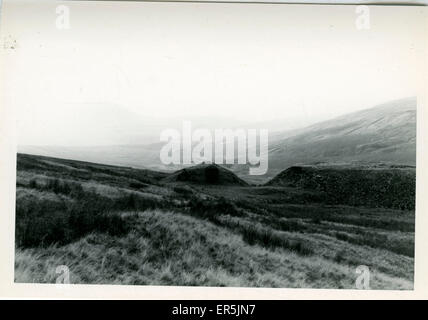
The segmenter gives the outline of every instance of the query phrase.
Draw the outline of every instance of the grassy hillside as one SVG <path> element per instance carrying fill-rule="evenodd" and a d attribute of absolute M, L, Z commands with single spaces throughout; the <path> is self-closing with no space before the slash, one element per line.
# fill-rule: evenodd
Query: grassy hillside
<path fill-rule="evenodd" d="M 55 267 L 66 264 L 71 270 L 71 283 L 232 286 L 339 288 L 355 288 L 355 267 L 366 264 L 371 270 L 371 287 L 375 289 L 411 289 L 413 285 L 414 241 L 414 211 L 380 207 L 376 208 L 338 204 L 333 205 L 320 201 L 320 190 L 278 185 L 259 186 L 195 183 L 191 181 L 171 182 L 169 174 L 67 160 L 19 154 L 17 166 L 16 241 L 15 282 L 53 283 L 56 278 Z"/>
<path fill-rule="evenodd" d="M 282 135 L 278 134 L 270 143 L 269 158 L 269 169 L 275 169 L 280 168 L 281 170 L 290 166 L 301 164 L 314 164 L 322 162 L 331 163 L 354 162 L 358 161 L 367 163 L 372 162 L 383 162 L 387 163 L 415 165 L 416 159 L 416 99 L 410 98 L 390 102 L 375 107 L 349 114 L 327 121 L 322 122 L 293 132 L 286 132 Z"/>
<path fill-rule="evenodd" d="M 352 167 L 302 166 L 294 166 L 283 171 L 266 184 L 270 186 L 282 186 L 293 187 L 305 190 L 312 190 L 317 192 L 320 201 L 331 204 L 343 204 L 357 206 L 382 207 L 413 210 L 415 206 L 416 176 L 415 168 L 403 166 L 395 167 L 386 166 L 376 167 L 367 166 L 365 167 Z"/>

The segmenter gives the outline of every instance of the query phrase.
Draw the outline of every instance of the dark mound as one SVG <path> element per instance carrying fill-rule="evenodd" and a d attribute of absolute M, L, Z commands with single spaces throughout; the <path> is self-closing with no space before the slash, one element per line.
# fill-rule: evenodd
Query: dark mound
<path fill-rule="evenodd" d="M 249 184 L 239 178 L 232 172 L 222 167 L 215 164 L 201 164 L 193 167 L 183 169 L 176 172 L 164 179 L 165 182 L 183 182 L 200 184 L 215 185 L 230 185 L 245 186 Z"/>
<path fill-rule="evenodd" d="M 416 173 L 414 168 L 372 167 L 355 168 L 337 167 L 294 166 L 283 171 L 266 184 L 268 186 L 278 186 L 300 188 L 300 189 L 318 191 L 321 196 L 322 202 L 333 204 L 343 204 L 357 206 L 382 207 L 413 210 L 415 206 L 415 191 Z"/>

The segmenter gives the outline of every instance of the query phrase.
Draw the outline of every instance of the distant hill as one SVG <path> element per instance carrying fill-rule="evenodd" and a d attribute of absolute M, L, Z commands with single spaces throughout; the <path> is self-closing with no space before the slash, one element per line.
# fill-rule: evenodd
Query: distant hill
<path fill-rule="evenodd" d="M 345 164 L 350 165 L 354 163 L 367 164 L 380 163 L 393 164 L 416 165 L 416 98 L 408 98 L 394 101 L 318 123 L 300 129 L 279 131 L 271 134 L 269 138 L 269 169 L 267 174 L 262 176 L 248 176 L 248 165 L 228 165 L 227 167 L 241 178 L 251 183 L 262 184 L 283 170 L 292 166 L 326 164 Z M 19 152 L 107 164 L 173 172 L 184 167 L 180 165 L 165 165 L 160 162 L 159 154 L 164 142 L 151 143 L 153 144 L 127 145 L 114 145 L 70 147 L 52 146 L 18 146 Z"/>
<path fill-rule="evenodd" d="M 156 143 L 145 145 L 119 145 L 97 146 L 69 146 L 65 147 L 57 146 L 18 146 L 18 152 L 22 153 L 60 158 L 71 159 L 96 163 L 123 166 L 130 166 L 136 168 L 171 171 L 177 168 L 165 166 L 160 163 L 159 152 L 164 143 Z"/>
<path fill-rule="evenodd" d="M 327 166 L 293 166 L 283 171 L 267 183 L 266 186 L 275 186 L 297 188 L 304 190 L 309 190 L 316 191 L 319 196 L 318 201 L 333 204 L 343 204 L 355 206 L 384 207 L 402 209 L 414 209 L 415 201 L 415 191 L 416 173 L 415 168 L 404 166 L 378 166 L 374 167 Z"/>
<path fill-rule="evenodd" d="M 380 162 L 415 165 L 416 159 L 416 99 L 410 98 L 386 103 L 372 108 L 356 112 L 327 121 L 321 122 L 293 132 L 285 132 L 282 137 L 278 134 L 275 140 L 270 142 L 269 155 L 269 169 L 282 169 L 299 164 L 334 163 L 367 162 Z"/>
<path fill-rule="evenodd" d="M 116 166 L 73 160 L 42 156 L 17 153 L 17 171 L 23 171 L 30 170 L 33 172 L 44 175 L 48 173 L 52 175 L 60 174 L 69 177 L 70 179 L 85 180 L 97 179 L 102 180 L 106 179 L 116 184 L 121 179 L 125 177 L 135 185 L 150 184 L 159 184 L 162 179 L 168 176 L 168 173 L 142 169 L 138 169 L 127 167 Z"/>
<path fill-rule="evenodd" d="M 202 184 L 215 185 L 233 185 L 244 186 L 248 185 L 246 182 L 239 178 L 232 172 L 218 165 L 214 164 L 201 164 L 180 170 L 170 175 L 163 180 L 165 182 L 182 182 Z"/>

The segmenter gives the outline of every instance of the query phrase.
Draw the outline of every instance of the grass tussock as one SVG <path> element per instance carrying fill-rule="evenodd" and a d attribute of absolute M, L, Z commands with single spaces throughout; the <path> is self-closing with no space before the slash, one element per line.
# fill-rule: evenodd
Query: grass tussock
<path fill-rule="evenodd" d="M 255 226 L 247 226 L 245 227 L 241 227 L 241 233 L 243 237 L 244 241 L 251 245 L 258 244 L 264 247 L 269 248 L 277 248 L 277 247 L 292 251 L 300 255 L 311 255 L 314 253 L 312 249 L 300 241 L 292 240 L 288 239 L 283 235 L 270 229 L 262 228 Z"/>
<path fill-rule="evenodd" d="M 77 283 L 160 285 L 181 285 L 255 287 L 326 288 L 353 288 L 355 280 L 355 268 L 326 259 L 310 256 L 303 256 L 278 248 L 273 251 L 258 244 L 250 245 L 233 232 L 204 220 L 178 213 L 155 210 L 140 213 L 132 231 L 121 237 L 116 237 L 101 233 L 92 233 L 77 241 L 64 246 L 50 246 L 39 249 L 18 249 L 15 264 L 15 282 L 56 282 L 55 267 L 59 265 L 70 265 L 71 283 Z M 376 289 L 387 286 L 392 288 L 403 289 L 411 287 L 411 282 L 377 271 L 373 271 L 371 286 Z M 135 216 L 131 212 L 124 215 Z"/>
<path fill-rule="evenodd" d="M 243 216 L 243 211 L 241 210 L 232 202 L 223 197 L 218 198 L 214 199 L 202 199 L 198 197 L 191 197 L 188 203 L 188 209 L 191 214 L 204 218 L 215 221 L 218 216 L 220 215 Z"/>
<path fill-rule="evenodd" d="M 102 232 L 118 236 L 128 233 L 133 223 L 122 217 L 120 212 L 124 210 L 143 210 L 166 206 L 166 204 L 150 198 L 143 198 L 131 193 L 118 198 L 108 198 L 91 191 L 85 191 L 80 184 L 67 182 L 53 179 L 44 184 L 39 184 L 30 180 L 30 185 L 38 189 L 71 196 L 73 200 L 51 201 L 39 201 L 35 200 L 29 201 L 17 201 L 16 208 L 16 245 L 23 247 L 45 246 L 55 243 L 63 245 L 71 242 L 91 232 Z"/>

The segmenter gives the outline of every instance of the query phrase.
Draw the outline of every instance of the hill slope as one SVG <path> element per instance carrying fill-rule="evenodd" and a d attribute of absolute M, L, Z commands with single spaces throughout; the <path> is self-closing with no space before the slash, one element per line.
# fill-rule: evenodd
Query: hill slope
<path fill-rule="evenodd" d="M 319 200 L 332 204 L 343 204 L 357 206 L 361 205 L 371 207 L 385 207 L 401 209 L 414 209 L 415 203 L 415 191 L 416 173 L 414 168 L 366 167 L 343 167 L 337 166 L 333 167 L 297 166 L 293 166 L 283 171 L 266 184 L 268 186 L 275 186 L 290 187 L 317 191 L 319 195 Z"/>
<path fill-rule="evenodd" d="M 414 165 L 416 160 L 416 99 L 409 98 L 395 101 L 319 123 L 297 131 L 291 134 L 287 131 L 282 139 L 280 135 L 270 144 L 269 153 L 269 168 L 285 168 L 298 164 L 314 164 L 318 162 L 339 163 L 359 161 L 364 162 L 385 162 Z"/>

